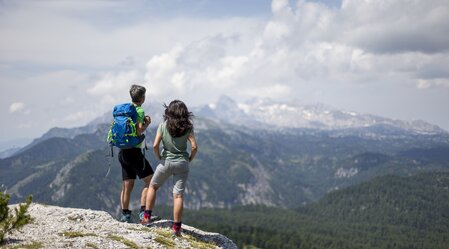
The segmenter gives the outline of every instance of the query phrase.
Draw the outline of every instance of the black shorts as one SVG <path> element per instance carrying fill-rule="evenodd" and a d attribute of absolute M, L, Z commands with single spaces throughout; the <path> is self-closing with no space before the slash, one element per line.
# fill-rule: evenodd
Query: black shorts
<path fill-rule="evenodd" d="M 119 161 L 122 167 L 122 179 L 125 180 L 132 179 L 136 179 L 136 174 L 141 179 L 153 174 L 154 172 L 150 164 L 144 157 L 140 148 L 132 148 L 130 149 L 124 149 L 120 150 L 119 155 Z"/>

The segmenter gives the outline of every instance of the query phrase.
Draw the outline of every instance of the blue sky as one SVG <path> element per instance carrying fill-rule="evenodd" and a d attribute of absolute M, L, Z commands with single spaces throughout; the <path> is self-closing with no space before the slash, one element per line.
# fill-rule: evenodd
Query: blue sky
<path fill-rule="evenodd" d="M 167 102 L 175 97 L 184 100 L 191 106 L 214 102 L 223 93 L 239 101 L 257 97 L 269 97 L 273 99 L 327 104 L 341 109 L 405 120 L 424 120 L 449 130 L 449 17 L 449 2 L 444 0 L 419 1 L 405 0 L 361 0 L 325 1 L 285 0 L 211 1 L 206 0 L 114 1 L 16 1 L 2 0 L 0 5 L 0 113 L 6 122 L 1 122 L 0 142 L 38 137 L 52 127 L 70 127 L 81 126 L 110 109 L 115 103 L 128 101 L 128 88 L 131 83 L 142 83 L 149 89 L 147 98 L 159 102 Z"/>

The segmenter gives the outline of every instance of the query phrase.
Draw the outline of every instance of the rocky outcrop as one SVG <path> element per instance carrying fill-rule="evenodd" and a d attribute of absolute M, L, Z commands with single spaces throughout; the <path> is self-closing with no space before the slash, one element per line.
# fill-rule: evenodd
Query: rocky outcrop
<path fill-rule="evenodd" d="M 182 237 L 172 237 L 170 228 L 171 221 L 165 220 L 156 222 L 150 227 L 146 227 L 139 224 L 131 224 L 118 222 L 106 212 L 92 210 L 69 208 L 65 208 L 54 206 L 49 206 L 38 204 L 32 204 L 28 210 L 34 221 L 20 230 L 7 235 L 5 243 L 1 246 L 8 248 L 237 248 L 235 244 L 229 239 L 221 234 L 205 232 L 183 224 Z"/>

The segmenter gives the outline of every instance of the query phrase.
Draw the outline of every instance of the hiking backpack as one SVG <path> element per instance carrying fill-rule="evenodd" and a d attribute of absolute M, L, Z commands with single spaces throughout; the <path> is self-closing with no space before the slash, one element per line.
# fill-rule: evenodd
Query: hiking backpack
<path fill-rule="evenodd" d="M 131 103 L 126 103 L 124 104 L 120 104 L 115 106 L 113 110 L 113 114 L 114 120 L 108 133 L 108 137 L 107 139 L 111 146 L 115 146 L 122 149 L 132 148 L 139 144 L 143 141 L 145 137 L 143 134 L 138 137 L 136 129 L 137 112 L 136 107 Z"/>

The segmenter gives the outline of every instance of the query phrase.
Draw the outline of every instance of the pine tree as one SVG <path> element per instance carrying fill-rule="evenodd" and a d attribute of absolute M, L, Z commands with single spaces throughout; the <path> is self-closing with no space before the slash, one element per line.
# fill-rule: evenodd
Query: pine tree
<path fill-rule="evenodd" d="M 28 196 L 25 204 L 19 204 L 18 207 L 14 208 L 15 215 L 11 214 L 10 209 L 8 205 L 10 198 L 9 194 L 5 194 L 2 192 L 0 192 L 0 243 L 4 242 L 5 234 L 12 232 L 14 230 L 18 230 L 27 224 L 29 224 L 32 220 L 31 216 L 27 212 L 32 200 L 32 196 Z"/>

